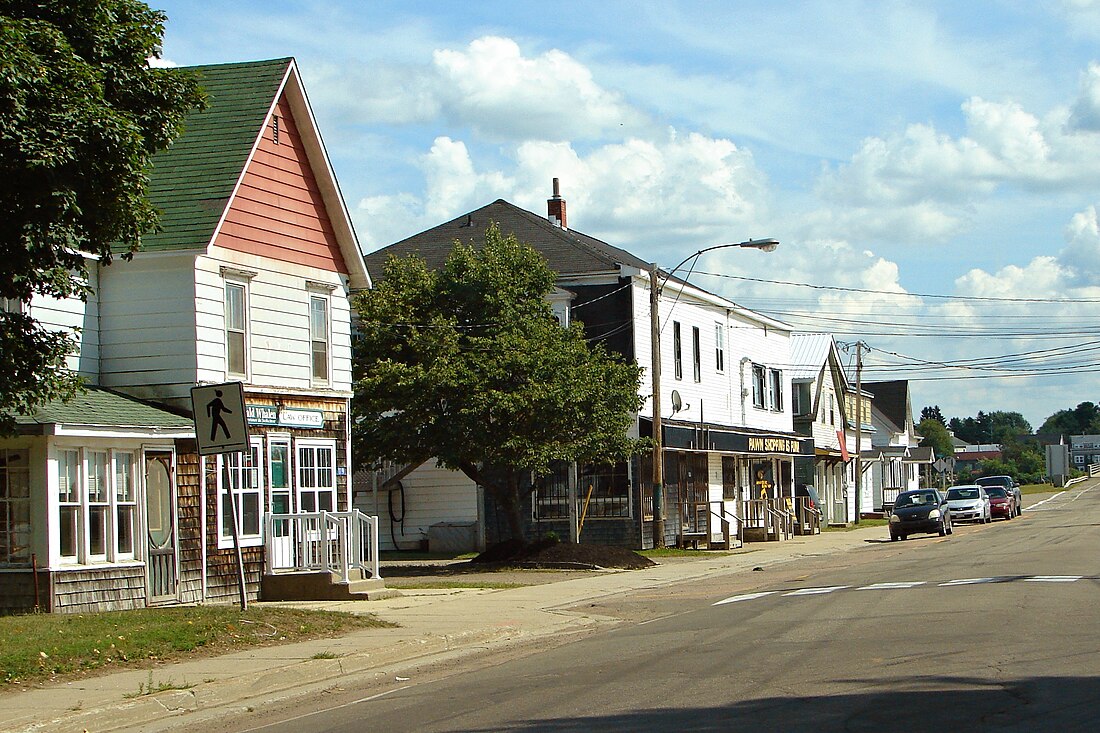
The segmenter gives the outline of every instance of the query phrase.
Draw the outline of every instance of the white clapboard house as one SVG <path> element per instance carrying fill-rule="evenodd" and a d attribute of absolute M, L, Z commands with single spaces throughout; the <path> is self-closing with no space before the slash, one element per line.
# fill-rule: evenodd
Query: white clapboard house
<path fill-rule="evenodd" d="M 347 536 L 349 525 L 370 520 L 349 514 L 351 357 L 349 294 L 369 286 L 368 274 L 293 58 L 197 67 L 209 107 L 186 118 L 183 136 L 155 158 L 149 195 L 161 212 L 161 231 L 147 237 L 132 262 L 89 263 L 94 293 L 87 302 L 38 299 L 16 305 L 49 327 L 78 329 L 80 348 L 70 362 L 92 385 L 85 396 L 20 417 L 18 436 L 0 440 L 0 606 L 4 610 L 37 609 L 62 612 L 131 608 L 163 603 L 230 602 L 238 598 L 238 567 L 233 542 L 233 519 L 236 514 L 248 598 L 281 591 L 264 580 L 280 570 L 334 570 L 350 583 L 346 566 L 362 567 L 362 548 Z M 242 381 L 251 432 L 245 452 L 200 458 L 196 450 L 189 397 L 192 386 Z M 326 525 L 306 527 L 299 517 L 329 513 Z M 326 543 L 339 537 L 342 544 L 334 550 Z"/>
<path fill-rule="evenodd" d="M 674 276 L 664 283 L 659 308 L 662 367 L 661 411 L 664 424 L 665 542 L 716 544 L 749 528 L 770 539 L 785 531 L 774 514 L 792 498 L 794 456 L 813 454 L 812 441 L 793 432 L 789 373 L 791 328 Z M 543 217 L 501 199 L 365 256 L 377 278 L 388 256 L 421 255 L 432 268 L 441 266 L 457 239 L 477 246 L 491 222 L 542 254 L 557 274 L 556 286 L 573 297 L 554 299 L 561 316 L 584 322 L 589 336 L 647 369 L 639 392 L 651 396 L 650 366 L 651 350 L 650 264 L 624 250 L 568 227 L 565 203 L 556 190 Z M 382 542 L 404 549 L 437 539 L 449 549 L 474 549 L 499 539 L 507 523 L 492 502 L 465 476 L 441 469 L 430 460 L 420 467 L 394 467 L 398 481 L 383 475 L 360 475 L 356 503 L 382 518 Z M 571 537 L 570 524 L 583 515 L 580 540 L 640 548 L 653 547 L 652 457 L 646 454 L 615 465 L 559 467 L 549 476 L 538 477 L 527 511 L 529 537 L 553 531 L 560 538 Z M 640 437 L 653 434 L 652 400 L 647 400 L 631 431 Z"/>

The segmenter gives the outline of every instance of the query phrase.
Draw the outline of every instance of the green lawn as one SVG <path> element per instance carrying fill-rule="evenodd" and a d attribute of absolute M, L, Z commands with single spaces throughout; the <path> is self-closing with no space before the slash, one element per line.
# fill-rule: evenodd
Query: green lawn
<path fill-rule="evenodd" d="M 1057 487 L 1050 484 L 1026 484 L 1021 486 L 1021 493 L 1025 495 L 1058 492 L 1063 491 L 1064 487 Z"/>
<path fill-rule="evenodd" d="M 171 661 L 226 653 L 248 647 L 292 642 L 341 635 L 360 628 L 389 626 L 384 622 L 369 616 L 253 605 L 245 614 L 232 606 L 196 606 L 85 614 L 32 614 L 0 617 L 0 679 L 2 683 L 33 682 L 79 673 L 141 667 L 152 661 Z"/>

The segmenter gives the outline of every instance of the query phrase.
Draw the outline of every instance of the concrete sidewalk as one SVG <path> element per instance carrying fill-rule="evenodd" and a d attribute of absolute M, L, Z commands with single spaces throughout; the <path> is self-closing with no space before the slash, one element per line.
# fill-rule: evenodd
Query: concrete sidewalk
<path fill-rule="evenodd" d="M 584 612 L 582 604 L 619 595 L 787 563 L 803 558 L 874 547 L 869 541 L 883 539 L 887 528 L 878 526 L 797 538 L 781 543 L 756 543 L 731 554 L 717 554 L 687 561 L 670 561 L 649 569 L 630 571 L 595 571 L 585 577 L 506 590 L 470 589 L 404 590 L 402 596 L 378 601 L 348 601 L 283 604 L 298 607 L 371 614 L 400 626 L 392 629 L 366 629 L 343 637 L 256 649 L 159 667 L 153 670 L 128 671 L 25 691 L 0 693 L 0 731 L 165 731 L 190 726 L 305 695 L 315 695 L 325 689 L 400 677 L 402 668 L 551 636 L 561 637 L 621 621 Z M 150 686 L 189 686 L 139 697 L 135 693 Z"/>

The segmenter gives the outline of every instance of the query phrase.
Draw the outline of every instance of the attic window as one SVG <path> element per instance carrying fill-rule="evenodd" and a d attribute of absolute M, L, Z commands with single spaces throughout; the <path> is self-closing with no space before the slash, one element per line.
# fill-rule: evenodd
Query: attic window
<path fill-rule="evenodd" d="M 272 115 L 272 140 L 275 145 L 279 145 L 279 119 L 278 115 Z"/>

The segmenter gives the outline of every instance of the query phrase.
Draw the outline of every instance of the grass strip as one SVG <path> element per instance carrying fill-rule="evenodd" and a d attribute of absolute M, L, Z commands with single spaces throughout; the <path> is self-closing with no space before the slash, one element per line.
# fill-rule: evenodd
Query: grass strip
<path fill-rule="evenodd" d="M 339 636 L 358 629 L 390 626 L 372 616 L 256 605 L 244 613 L 232 606 L 188 606 L 85 614 L 37 614 L 0 616 L 0 679 L 6 684 L 43 681 L 79 674 L 145 667 L 151 662 L 168 662 L 204 656 L 213 656 L 252 647 Z"/>

